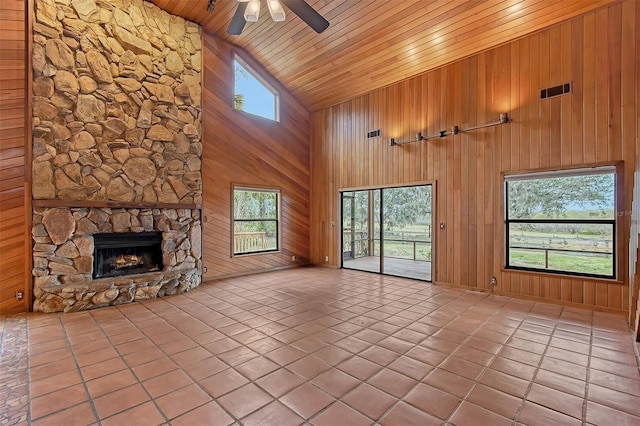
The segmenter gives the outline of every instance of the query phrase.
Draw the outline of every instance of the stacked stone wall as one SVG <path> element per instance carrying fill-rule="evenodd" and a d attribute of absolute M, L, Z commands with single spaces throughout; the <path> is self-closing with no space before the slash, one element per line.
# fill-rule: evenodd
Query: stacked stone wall
<path fill-rule="evenodd" d="M 201 203 L 201 30 L 198 25 L 168 14 L 150 3 L 132 0 L 103 1 L 85 0 L 36 0 L 35 7 L 33 62 L 33 124 L 34 128 L 33 161 L 33 199 L 106 200 L 126 202 Z"/>
<path fill-rule="evenodd" d="M 34 0 L 32 85 L 33 137 L 32 192 L 35 207 L 33 211 L 33 242 L 34 310 L 46 312 L 75 311 L 125 303 L 179 293 L 199 285 L 202 273 L 200 212 L 196 206 L 202 203 L 201 54 L 201 29 L 199 25 L 168 14 L 149 2 L 137 0 Z M 112 278 L 92 279 L 94 235 L 100 233 L 162 231 L 163 271 Z"/>

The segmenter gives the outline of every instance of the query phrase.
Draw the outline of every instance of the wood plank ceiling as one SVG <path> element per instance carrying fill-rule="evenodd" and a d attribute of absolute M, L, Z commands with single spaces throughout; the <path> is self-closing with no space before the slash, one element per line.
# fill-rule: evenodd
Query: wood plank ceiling
<path fill-rule="evenodd" d="M 237 5 L 236 0 L 217 0 L 214 13 L 207 13 L 207 0 L 151 0 L 158 6 L 170 13 L 200 23 L 205 30 L 244 49 L 257 60 L 296 97 L 312 111 L 327 107 L 507 42 L 538 30 L 609 4 L 617 0 L 306 0 L 330 22 L 330 28 L 318 35 L 288 9 L 286 21 L 277 23 L 271 20 L 266 4 L 262 4 L 260 19 L 255 23 L 247 23 L 241 36 L 230 36 L 225 32 Z"/>

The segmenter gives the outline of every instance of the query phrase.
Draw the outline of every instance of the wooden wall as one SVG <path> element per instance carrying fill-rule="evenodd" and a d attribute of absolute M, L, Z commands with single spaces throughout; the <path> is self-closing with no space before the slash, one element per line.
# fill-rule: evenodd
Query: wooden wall
<path fill-rule="evenodd" d="M 204 216 L 204 263 L 208 269 L 207 278 L 292 266 L 291 255 L 320 265 L 328 255 L 332 266 L 338 265 L 338 192 L 340 188 L 428 181 L 437 182 L 437 221 L 447 223 L 447 229 L 438 234 L 436 269 L 438 282 L 486 289 L 491 275 L 498 276 L 498 292 L 532 296 L 618 310 L 629 310 L 626 271 L 629 219 L 623 218 L 619 255 L 623 284 L 504 271 L 500 172 L 624 160 L 624 211 L 630 211 L 633 158 L 640 149 L 638 111 L 640 71 L 640 5 L 633 0 L 624 1 L 547 30 L 313 114 L 310 123 L 307 110 L 283 91 L 282 123 L 274 124 L 242 116 L 231 110 L 231 46 L 204 35 Z M 28 310 L 30 293 L 29 174 L 24 162 L 28 152 L 28 117 L 25 113 L 26 84 L 25 0 L 2 0 L 0 8 L 0 314 Z M 283 194 L 282 253 L 233 258 L 230 254 L 230 183 L 280 186 Z M 366 141 L 365 131 L 381 127 L 385 137 L 412 138 L 416 131 L 430 134 L 457 124 L 463 127 L 495 120 L 505 110 L 515 119 L 513 124 L 399 147 L 389 147 L 384 139 Z M 557 99 L 539 102 L 538 88 L 571 80 L 574 84 L 574 93 Z M 24 291 L 26 296 L 22 303 L 15 299 L 15 291 Z M 309 168 L 309 139 L 313 143 Z"/>
<path fill-rule="evenodd" d="M 203 38 L 203 124 L 204 130 L 203 147 L 203 213 L 205 217 L 203 243 L 203 261 L 207 271 L 204 279 L 264 271 L 307 263 L 309 256 L 310 155 L 309 148 L 309 112 L 287 93 L 276 81 L 269 79 L 271 84 L 280 91 L 280 119 L 279 123 L 235 111 L 232 107 L 233 88 L 232 45 L 204 33 Z M 281 188 L 281 251 L 277 253 L 251 255 L 232 257 L 231 229 L 232 223 L 231 188 L 232 184 L 265 186 Z M 260 70 L 259 65 L 246 55 L 239 52 L 254 69 Z M 292 262 L 292 256 L 296 256 L 296 262 Z"/>
<path fill-rule="evenodd" d="M 312 114 L 312 172 L 311 261 L 321 265 L 327 255 L 331 266 L 339 266 L 339 189 L 427 181 L 437 182 L 435 223 L 446 222 L 446 229 L 437 231 L 435 246 L 435 280 L 440 283 L 489 289 L 490 277 L 497 276 L 496 292 L 578 304 L 615 311 L 629 311 L 628 271 L 629 215 L 622 214 L 618 242 L 619 282 L 504 270 L 503 192 L 502 173 L 507 172 L 624 161 L 621 207 L 623 213 L 631 211 L 633 178 L 638 130 L 638 95 L 640 44 L 640 2 L 625 0 L 499 47 Z M 496 121 L 500 112 L 508 112 L 514 123 L 401 146 L 389 147 L 386 138 L 412 139 L 418 131 L 430 135 L 458 124 L 461 128 Z M 572 81 L 574 93 L 543 101 L 539 100 L 540 88 Z M 365 132 L 379 127 L 384 138 L 365 140 Z"/>
<path fill-rule="evenodd" d="M 30 305 L 29 298 L 31 289 L 30 252 L 30 211 L 28 182 L 29 178 L 25 159 L 28 155 L 27 142 L 28 134 L 25 101 L 27 97 L 26 74 L 26 2 L 22 0 L 3 0 L 0 4 L 0 315 L 27 311 Z M 21 302 L 14 297 L 17 291 L 22 291 L 25 296 Z"/>

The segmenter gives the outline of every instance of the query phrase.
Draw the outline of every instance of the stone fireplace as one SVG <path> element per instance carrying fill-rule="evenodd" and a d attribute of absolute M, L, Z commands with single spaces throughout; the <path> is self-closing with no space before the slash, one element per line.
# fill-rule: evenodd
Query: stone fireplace
<path fill-rule="evenodd" d="M 200 209 L 48 208 L 35 208 L 33 219 L 33 232 L 36 243 L 34 247 L 34 310 L 43 312 L 76 311 L 126 303 L 180 293 L 199 285 L 201 278 L 201 236 Z M 114 277 L 94 278 L 96 239 L 108 234 L 112 242 L 118 242 L 118 236 L 147 235 L 152 232 L 159 236 L 162 268 L 157 271 L 118 275 Z"/>
<path fill-rule="evenodd" d="M 201 161 L 202 147 L 201 124 L 201 30 L 198 25 L 167 13 L 144 0 L 36 0 L 33 30 L 33 161 L 32 170 L 34 310 L 46 312 L 75 311 L 125 303 L 179 293 L 199 285 L 201 278 Z M 118 258 L 110 259 L 116 272 L 104 274 L 99 265 L 104 252 L 94 253 L 106 240 L 113 250 L 126 239 L 135 240 L 151 233 L 155 234 L 156 255 L 143 254 L 143 249 L 123 248 Z"/>

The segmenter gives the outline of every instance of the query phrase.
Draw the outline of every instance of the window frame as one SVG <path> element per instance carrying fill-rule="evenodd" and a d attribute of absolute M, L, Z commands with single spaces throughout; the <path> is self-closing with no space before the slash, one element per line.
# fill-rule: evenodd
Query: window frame
<path fill-rule="evenodd" d="M 551 170 L 540 170 L 516 172 L 509 174 L 503 173 L 504 227 L 504 269 L 511 271 L 523 271 L 547 274 L 575 276 L 579 277 L 612 280 L 616 280 L 618 275 L 618 257 L 619 253 L 618 238 L 619 226 L 618 222 L 619 202 L 619 179 L 621 174 L 620 165 L 611 163 L 582 167 Z M 544 268 L 528 267 L 509 264 L 510 256 L 510 225 L 515 223 L 546 224 L 585 224 L 610 225 L 612 230 L 612 241 L 611 250 L 612 260 L 612 275 L 594 274 L 563 270 Z M 508 183 L 521 180 L 546 179 L 564 177 L 576 177 L 592 175 L 601 175 L 605 174 L 613 174 L 613 219 L 509 219 L 509 190 Z M 579 251 L 566 250 L 570 252 L 578 253 Z M 551 251 L 564 251 L 559 249 Z"/>
<path fill-rule="evenodd" d="M 281 251 L 281 198 L 282 196 L 280 188 L 259 186 L 257 185 L 237 185 L 233 184 L 231 190 L 231 243 L 230 245 L 231 257 L 236 257 L 256 255 L 270 253 L 277 253 Z M 255 251 L 241 252 L 235 252 L 235 239 L 236 233 L 235 228 L 236 222 L 258 222 L 256 221 L 265 222 L 263 221 L 275 222 L 276 230 L 275 236 L 276 240 L 276 248 Z M 275 218 L 257 218 L 247 219 L 243 218 L 237 219 L 235 215 L 235 192 L 238 191 L 272 193 L 276 195 L 276 211 Z"/>
<path fill-rule="evenodd" d="M 232 58 L 233 82 L 233 91 L 231 99 L 231 106 L 233 110 L 238 113 L 250 115 L 252 117 L 256 117 L 276 123 L 280 123 L 280 92 L 253 66 L 235 51 Z M 235 105 L 236 88 L 235 67 L 235 62 L 239 63 L 242 67 L 266 89 L 274 96 L 274 119 L 243 110 L 237 109 Z"/>

